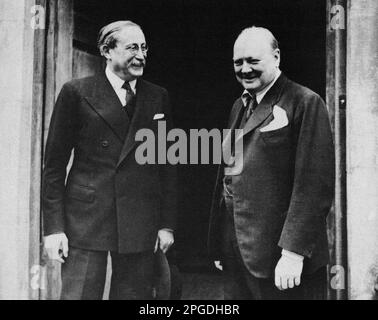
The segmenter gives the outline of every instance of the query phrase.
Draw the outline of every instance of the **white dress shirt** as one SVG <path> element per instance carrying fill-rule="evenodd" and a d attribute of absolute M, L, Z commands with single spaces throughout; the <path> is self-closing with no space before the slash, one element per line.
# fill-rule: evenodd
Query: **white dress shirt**
<path fill-rule="evenodd" d="M 123 84 L 124 85 L 125 81 L 118 76 L 108 67 L 106 67 L 105 73 L 107 78 L 112 86 L 120 101 L 123 107 L 124 106 L 126 105 L 126 97 L 127 93 L 126 89 L 122 88 Z M 136 84 L 137 80 L 136 79 L 129 82 L 131 88 L 134 93 L 135 95 L 136 93 Z"/>

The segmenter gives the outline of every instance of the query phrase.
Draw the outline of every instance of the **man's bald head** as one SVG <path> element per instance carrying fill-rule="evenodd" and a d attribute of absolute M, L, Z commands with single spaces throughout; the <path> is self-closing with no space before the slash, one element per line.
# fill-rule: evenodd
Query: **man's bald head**
<path fill-rule="evenodd" d="M 235 44 L 247 41 L 258 41 L 261 45 L 265 44 L 270 46 L 273 51 L 280 48 L 277 40 L 274 36 L 271 31 L 265 28 L 252 26 L 243 30 L 236 39 Z"/>
<path fill-rule="evenodd" d="M 234 50 L 234 68 L 237 80 L 240 82 L 245 89 L 255 93 L 261 92 L 265 88 L 274 80 L 279 70 L 280 58 L 280 51 L 278 46 L 278 42 L 271 32 L 268 29 L 259 27 L 251 27 L 243 30 L 235 41 Z"/>

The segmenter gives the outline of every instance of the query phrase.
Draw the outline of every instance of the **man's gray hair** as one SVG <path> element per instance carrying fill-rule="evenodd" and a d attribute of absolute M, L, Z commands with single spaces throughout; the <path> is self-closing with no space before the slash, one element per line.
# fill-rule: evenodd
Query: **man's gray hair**
<path fill-rule="evenodd" d="M 115 48 L 117 44 L 118 41 L 117 36 L 118 33 L 125 28 L 132 27 L 136 27 L 142 30 L 142 28 L 137 24 L 129 20 L 126 20 L 122 21 L 117 21 L 109 24 L 105 26 L 100 30 L 97 41 L 97 46 L 102 56 L 103 54 L 104 56 L 104 50 L 103 50 L 105 46 L 111 49 Z"/>
<path fill-rule="evenodd" d="M 271 31 L 266 28 L 262 27 L 261 27 L 254 26 L 243 29 L 242 31 L 239 35 L 237 39 L 241 38 L 242 37 L 247 37 L 250 35 L 255 34 L 259 34 L 265 36 L 270 40 L 270 44 L 273 51 L 274 50 L 279 49 L 279 44 L 277 40 L 274 36 Z"/>

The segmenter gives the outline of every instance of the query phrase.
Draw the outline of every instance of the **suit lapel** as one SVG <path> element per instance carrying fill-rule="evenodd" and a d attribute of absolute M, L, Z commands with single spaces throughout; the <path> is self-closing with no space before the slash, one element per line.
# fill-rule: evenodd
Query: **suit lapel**
<path fill-rule="evenodd" d="M 286 83 L 287 79 L 282 73 L 272 87 L 267 92 L 264 97 L 250 117 L 246 123 L 243 129 L 243 135 L 237 137 L 237 141 L 243 136 L 244 136 L 255 129 L 257 127 L 270 115 L 272 115 L 273 107 L 277 102 L 281 96 L 282 90 Z"/>
<path fill-rule="evenodd" d="M 127 132 L 129 125 L 129 120 L 127 116 L 122 107 L 121 103 L 113 88 L 110 83 L 106 77 L 105 72 L 95 78 L 95 84 L 91 93 L 87 96 L 85 98 L 94 109 L 105 121 L 110 127 L 121 141 L 123 142 Z"/>
<path fill-rule="evenodd" d="M 230 119 L 229 126 L 230 124 L 230 129 L 234 130 L 236 126 L 238 118 L 239 118 L 239 114 L 244 106 L 241 98 L 239 98 L 236 102 L 235 111 L 232 117 L 232 119 Z"/>
<path fill-rule="evenodd" d="M 239 98 L 236 102 L 235 110 L 232 116 L 229 121 L 229 130 L 226 136 L 223 140 L 222 145 L 222 150 L 224 151 L 226 146 L 231 146 L 231 143 L 232 133 L 234 130 L 237 124 L 239 116 L 239 114 L 244 106 L 241 98 Z M 225 154 L 225 152 L 222 153 Z"/>
<path fill-rule="evenodd" d="M 142 128 L 147 128 L 151 127 L 152 118 L 154 113 L 153 107 L 153 103 L 148 103 L 150 98 L 147 85 L 142 79 L 137 81 L 136 92 L 136 105 L 133 117 L 131 121 L 127 135 L 121 152 L 117 166 L 119 166 L 136 145 L 135 136 L 138 130 Z"/>

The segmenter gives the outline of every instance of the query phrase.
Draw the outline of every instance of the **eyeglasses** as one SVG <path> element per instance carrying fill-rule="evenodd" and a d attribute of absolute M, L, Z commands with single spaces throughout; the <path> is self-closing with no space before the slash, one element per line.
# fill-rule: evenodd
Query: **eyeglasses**
<path fill-rule="evenodd" d="M 147 44 L 142 44 L 139 46 L 138 44 L 134 43 L 125 47 L 125 50 L 128 50 L 131 54 L 136 55 L 138 54 L 139 50 L 141 50 L 143 55 L 146 55 L 148 51 L 148 47 Z"/>

